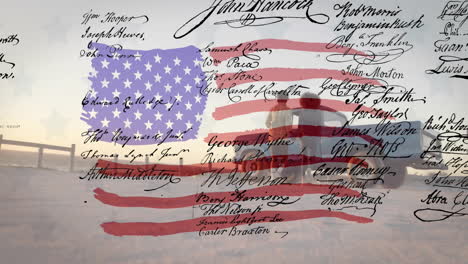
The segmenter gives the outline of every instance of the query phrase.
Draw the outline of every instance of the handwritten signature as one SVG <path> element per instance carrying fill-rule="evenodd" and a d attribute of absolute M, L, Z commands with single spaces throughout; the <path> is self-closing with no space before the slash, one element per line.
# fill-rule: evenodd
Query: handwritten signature
<path fill-rule="evenodd" d="M 326 24 L 329 20 L 329 15 L 322 13 L 311 14 L 310 8 L 313 4 L 314 0 L 305 0 L 301 2 L 297 1 L 292 2 L 262 1 L 250 1 L 249 3 L 233 0 L 224 2 L 223 0 L 214 0 L 210 6 L 197 14 L 186 22 L 174 33 L 173 37 L 179 39 L 184 37 L 191 33 L 203 24 L 214 14 L 217 15 L 221 15 L 229 13 L 241 13 L 240 18 L 223 20 L 214 23 L 214 25 L 227 25 L 233 28 L 240 28 L 250 26 L 263 26 L 282 22 L 285 18 L 293 19 L 306 19 L 312 23 L 317 24 Z M 254 13 L 264 13 L 293 10 L 293 8 L 297 10 L 305 10 L 305 16 L 280 16 L 276 15 L 272 16 L 258 16 Z"/>

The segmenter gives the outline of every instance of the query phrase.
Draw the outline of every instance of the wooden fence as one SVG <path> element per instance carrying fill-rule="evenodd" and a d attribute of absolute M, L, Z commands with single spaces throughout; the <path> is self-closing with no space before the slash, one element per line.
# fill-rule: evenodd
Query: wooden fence
<path fill-rule="evenodd" d="M 1 149 L 2 144 L 7 145 L 25 146 L 26 147 L 38 148 L 38 160 L 37 167 L 42 169 L 42 165 L 44 149 L 56 150 L 59 151 L 70 152 L 70 171 L 74 171 L 74 162 L 76 146 L 75 144 L 72 144 L 71 147 L 55 146 L 56 145 L 41 144 L 29 142 L 10 140 L 3 139 L 3 135 L 0 135 L 0 151 Z"/>

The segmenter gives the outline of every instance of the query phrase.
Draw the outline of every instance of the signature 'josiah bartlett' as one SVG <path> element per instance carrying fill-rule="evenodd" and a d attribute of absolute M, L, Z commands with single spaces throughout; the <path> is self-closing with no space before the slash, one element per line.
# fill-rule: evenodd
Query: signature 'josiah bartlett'
<path fill-rule="evenodd" d="M 182 38 L 189 34 L 203 24 L 207 19 L 213 15 L 221 15 L 233 13 L 240 13 L 240 18 L 223 20 L 215 23 L 217 25 L 224 24 L 233 27 L 258 26 L 271 24 L 280 22 L 286 18 L 308 19 L 311 23 L 324 24 L 328 22 L 329 16 L 321 13 L 311 14 L 310 9 L 315 0 L 252 0 L 248 1 L 238 0 L 214 0 L 210 6 L 197 14 L 182 25 L 174 34 L 174 38 Z M 287 11 L 292 10 L 305 10 L 305 16 L 297 16 Z M 278 12 L 288 12 L 288 14 L 282 14 L 278 15 Z"/>

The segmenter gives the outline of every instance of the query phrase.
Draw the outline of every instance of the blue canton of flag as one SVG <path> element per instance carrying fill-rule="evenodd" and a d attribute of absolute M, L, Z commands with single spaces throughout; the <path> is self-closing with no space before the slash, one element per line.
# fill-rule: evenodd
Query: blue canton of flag
<path fill-rule="evenodd" d="M 144 51 L 120 49 L 100 43 L 93 43 L 92 47 L 99 54 L 91 61 L 93 69 L 89 78 L 92 82 L 92 87 L 82 102 L 83 108 L 82 118 L 90 127 L 89 131 L 98 132 L 101 136 L 100 140 L 106 142 L 113 142 L 124 145 L 145 145 L 166 142 L 187 140 L 196 138 L 206 103 L 206 96 L 201 95 L 198 87 L 206 86 L 202 64 L 202 57 L 198 48 L 191 46 L 182 48 L 165 50 L 159 49 Z"/>

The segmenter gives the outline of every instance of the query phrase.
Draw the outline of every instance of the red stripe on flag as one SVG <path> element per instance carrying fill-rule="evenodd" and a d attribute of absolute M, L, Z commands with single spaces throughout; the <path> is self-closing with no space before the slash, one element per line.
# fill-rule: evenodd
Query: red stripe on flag
<path fill-rule="evenodd" d="M 116 236 L 163 236 L 191 232 L 196 232 L 201 230 L 206 231 L 220 229 L 249 224 L 246 220 L 243 222 L 238 222 L 243 219 L 247 219 L 255 217 L 257 223 L 274 222 L 278 223 L 292 221 L 324 217 L 332 217 L 342 219 L 348 221 L 360 223 L 370 223 L 374 221 L 369 218 L 348 214 L 343 212 L 339 212 L 326 210 L 306 210 L 302 211 L 263 211 L 256 213 L 252 216 L 250 213 L 246 214 L 219 216 L 206 217 L 163 223 L 141 222 L 128 222 L 124 223 L 114 222 L 107 222 L 100 225 L 106 233 Z M 201 224 L 202 219 L 216 224 L 205 225 Z M 275 219 L 282 219 L 282 221 L 275 221 Z"/>
<path fill-rule="evenodd" d="M 215 65 L 216 65 L 225 60 L 235 57 L 246 55 L 267 49 L 278 49 L 311 52 L 331 52 L 354 55 L 368 56 L 366 53 L 353 49 L 338 45 L 336 45 L 332 48 L 327 48 L 328 43 L 323 43 L 303 42 L 279 39 L 262 39 L 264 40 L 259 40 L 242 43 L 236 46 L 228 46 L 211 48 L 216 51 L 209 52 L 211 56 L 215 61 Z"/>
<path fill-rule="evenodd" d="M 182 177 L 185 176 L 192 176 L 215 171 L 222 170 L 224 171 L 219 173 L 226 173 L 230 172 L 238 167 L 238 164 L 231 162 L 223 162 L 200 164 L 184 165 L 180 166 L 176 165 L 160 164 L 135 165 L 115 163 L 111 161 L 103 160 L 98 160 L 95 166 L 99 173 L 105 175 L 117 177 L 126 177 L 163 176 L 170 174 Z M 265 157 L 249 160 L 251 162 L 261 162 L 265 163 L 263 167 L 255 169 L 251 169 L 244 171 L 239 168 L 237 172 L 245 172 L 284 167 L 289 167 L 314 164 L 326 162 L 359 164 L 363 160 L 353 157 L 345 157 L 327 158 L 299 155 L 274 155 L 276 156 Z M 363 162 L 361 166 L 368 166 L 367 162 Z M 271 159 L 274 161 L 272 165 Z"/>
<path fill-rule="evenodd" d="M 287 138 L 298 138 L 306 136 L 329 137 L 356 137 L 352 134 L 353 130 L 348 128 L 343 129 L 335 127 L 301 125 L 298 126 L 292 126 L 293 132 L 288 135 L 287 134 Z M 263 134 L 267 134 L 271 131 L 272 134 L 275 134 L 275 130 L 280 131 L 284 131 L 284 127 L 278 127 L 269 130 L 267 129 L 258 129 L 238 132 L 218 133 L 209 133 L 207 137 L 204 138 L 204 141 L 208 143 L 210 139 L 216 136 L 216 141 L 235 141 L 233 140 L 241 141 L 249 145 L 253 145 L 257 143 L 259 135 Z M 374 137 L 367 135 L 360 135 L 356 136 L 359 137 L 374 145 L 381 145 Z M 266 142 L 270 142 L 274 140 L 273 138 L 269 138 Z M 334 131 L 339 129 L 340 131 L 337 133 Z M 347 135 L 343 135 L 347 133 Z"/>
<path fill-rule="evenodd" d="M 282 111 L 284 110 L 272 110 L 273 107 L 278 104 L 276 100 L 266 100 L 261 99 L 257 100 L 250 100 L 219 107 L 216 108 L 212 115 L 215 120 L 222 120 L 227 118 L 259 112 Z M 330 112 L 354 112 L 359 105 L 354 103 L 348 104 L 339 100 L 328 99 L 300 98 L 293 99 L 288 99 L 287 106 L 293 110 L 307 109 L 327 111 Z M 373 111 L 379 111 L 376 109 L 362 105 L 359 110 L 370 113 Z M 303 107 L 301 104 L 301 100 L 309 106 Z M 383 116 L 389 113 L 381 111 Z M 320 100 L 320 105 L 316 106 L 318 101 Z M 394 120 L 394 117 L 389 117 L 388 119 Z"/>
<path fill-rule="evenodd" d="M 179 197 L 165 198 L 143 196 L 137 197 L 125 197 L 112 193 L 107 192 L 99 188 L 94 190 L 95 194 L 94 197 L 98 200 L 105 204 L 120 207 L 133 207 L 156 208 L 160 209 L 189 207 L 196 205 L 218 203 L 240 202 L 242 201 L 232 200 L 238 192 L 218 192 L 202 193 L 208 197 L 209 197 L 210 201 L 204 201 L 200 198 L 200 194 L 196 194 Z M 330 193 L 330 185 L 302 184 L 289 184 L 287 185 L 279 185 L 265 186 L 246 190 L 242 197 L 248 197 L 259 198 L 273 195 L 280 196 L 302 196 L 306 194 L 326 194 Z M 361 196 L 360 192 L 344 187 L 340 187 L 336 195 L 340 197 L 347 196 L 353 196 L 357 197 Z M 219 201 L 217 202 L 209 202 L 211 201 Z"/>

